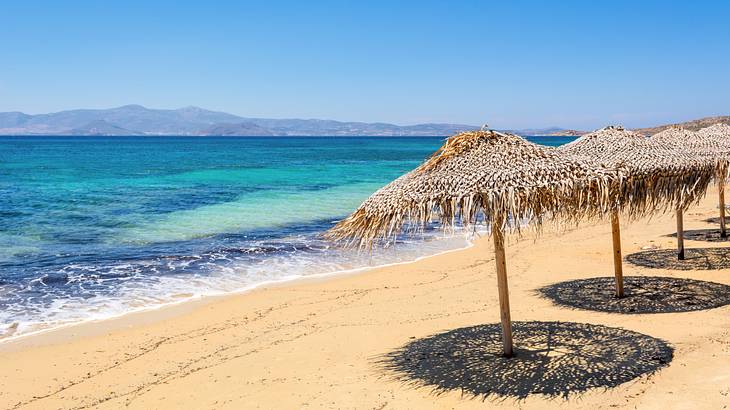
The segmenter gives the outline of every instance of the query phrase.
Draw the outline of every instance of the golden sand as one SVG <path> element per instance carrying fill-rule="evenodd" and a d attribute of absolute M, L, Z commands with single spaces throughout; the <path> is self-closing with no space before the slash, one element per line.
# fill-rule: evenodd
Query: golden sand
<path fill-rule="evenodd" d="M 385 408 L 562 408 L 717 409 L 730 406 L 730 306 L 692 312 L 652 314 L 624 314 L 597 312 L 561 307 L 537 295 L 535 289 L 558 282 L 612 275 L 611 232 L 609 223 L 581 227 L 559 234 L 548 231 L 538 238 L 509 239 L 507 259 L 513 321 L 566 321 L 568 334 L 589 324 L 610 327 L 601 343 L 585 339 L 573 346 L 565 335 L 542 346 L 529 346 L 515 334 L 519 365 L 495 365 L 500 358 L 481 352 L 482 341 L 464 328 L 499 322 L 499 315 L 492 246 L 488 239 L 477 241 L 474 247 L 417 261 L 319 281 L 301 281 L 236 295 L 126 316 L 119 319 L 75 326 L 0 344 L 0 408 Z M 624 255 L 655 249 L 671 249 L 675 246 L 673 214 L 622 225 Z M 712 260 L 698 256 L 686 262 L 694 270 L 666 270 L 625 264 L 624 274 L 684 278 L 730 284 L 730 269 L 706 270 L 706 264 L 724 260 L 722 252 Z M 703 220 L 717 213 L 714 191 L 685 215 L 686 230 L 718 227 Z M 672 360 L 663 364 L 661 357 L 647 357 L 634 333 L 659 346 L 664 341 L 674 349 Z M 626 382 L 613 380 L 617 365 L 613 357 L 629 369 L 641 360 L 648 361 L 647 374 Z M 685 240 L 687 249 L 727 247 L 727 243 Z M 408 359 L 398 356 L 406 345 L 434 348 Z M 443 333 L 454 330 L 462 339 L 450 345 Z M 529 394 L 538 387 L 551 394 Z M 409 365 L 411 373 L 397 371 Z"/>

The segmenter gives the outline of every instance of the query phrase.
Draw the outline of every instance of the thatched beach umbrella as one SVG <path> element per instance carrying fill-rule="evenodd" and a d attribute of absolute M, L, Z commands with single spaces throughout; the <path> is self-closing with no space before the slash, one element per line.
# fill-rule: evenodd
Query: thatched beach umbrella
<path fill-rule="evenodd" d="M 720 222 L 721 237 L 727 237 L 725 214 L 725 203 L 724 194 L 725 180 L 728 176 L 730 160 L 730 125 L 719 123 L 699 130 L 698 134 L 702 140 L 709 140 L 716 148 L 715 153 L 719 162 L 724 163 L 725 170 L 720 169 L 717 181 L 719 194 Z"/>
<path fill-rule="evenodd" d="M 601 215 L 608 211 L 614 189 L 618 186 L 619 172 L 598 166 L 589 166 L 583 162 L 529 142 L 518 136 L 489 130 L 462 133 L 452 137 L 425 163 L 376 192 L 351 215 L 340 222 L 327 233 L 330 238 L 364 246 L 372 246 L 375 242 L 392 239 L 407 225 L 421 227 L 435 220 L 440 220 L 443 227 L 452 226 L 457 219 L 468 226 L 483 221 L 490 225 L 494 244 L 504 348 L 504 355 L 512 356 L 512 341 L 504 242 L 504 229 L 520 229 L 520 223 L 529 223 L 539 227 L 546 217 L 557 217 L 570 221 Z"/>
<path fill-rule="evenodd" d="M 655 143 L 693 157 L 712 166 L 716 169 L 716 179 L 719 189 L 720 219 L 720 231 L 721 237 L 727 237 L 725 225 L 724 184 L 727 172 L 730 155 L 730 141 L 711 131 L 702 133 L 688 130 L 681 127 L 670 127 L 652 136 L 650 140 Z M 678 212 L 677 220 L 678 255 L 680 259 L 684 259 L 682 214 Z"/>
<path fill-rule="evenodd" d="M 619 210 L 626 210 L 630 219 L 659 211 L 674 210 L 682 211 L 701 198 L 714 174 L 714 169 L 710 164 L 681 154 L 675 150 L 663 148 L 642 135 L 617 126 L 610 126 L 585 135 L 574 141 L 558 148 L 558 152 L 594 159 L 609 167 L 625 167 L 629 176 L 622 181 L 621 195 L 615 198 L 616 202 L 611 214 L 614 263 L 617 297 L 623 297 L 623 277 L 619 219 Z"/>

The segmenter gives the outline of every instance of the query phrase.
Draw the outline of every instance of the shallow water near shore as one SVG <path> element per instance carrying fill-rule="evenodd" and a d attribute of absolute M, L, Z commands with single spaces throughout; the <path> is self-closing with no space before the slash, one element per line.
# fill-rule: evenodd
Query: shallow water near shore
<path fill-rule="evenodd" d="M 234 138 L 139 137 L 0 137 L 0 337 L 12 336 L 74 322 L 102 318 L 200 296 L 244 290 L 260 284 L 404 261 L 468 245 L 463 233 L 449 236 L 429 230 L 420 237 L 404 239 L 393 247 L 370 254 L 339 250 L 319 239 L 319 234 L 357 207 L 370 193 L 417 165 L 441 145 L 443 137 L 404 138 L 380 137 L 335 138 L 324 137 Z M 571 138 L 534 137 L 535 142 L 558 146 Z"/>

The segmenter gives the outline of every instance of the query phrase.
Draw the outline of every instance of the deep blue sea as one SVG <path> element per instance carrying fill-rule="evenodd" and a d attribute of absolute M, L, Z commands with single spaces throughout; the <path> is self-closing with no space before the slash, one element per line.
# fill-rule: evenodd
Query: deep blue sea
<path fill-rule="evenodd" d="M 85 320 L 99 319 L 201 296 L 244 290 L 265 283 L 326 274 L 407 260 L 468 245 L 464 235 L 446 237 L 434 231 L 369 255 L 337 249 L 317 238 L 318 234 L 355 209 L 372 192 L 417 165 L 442 144 L 444 138 L 430 137 L 261 137 L 0 137 L 0 338 Z M 536 144 L 557 145 L 573 140 L 569 137 L 530 137 Z"/>

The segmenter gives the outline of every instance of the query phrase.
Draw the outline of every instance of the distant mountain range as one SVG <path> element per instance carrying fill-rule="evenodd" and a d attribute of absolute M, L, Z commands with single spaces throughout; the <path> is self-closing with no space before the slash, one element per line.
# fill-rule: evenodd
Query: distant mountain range
<path fill-rule="evenodd" d="M 448 136 L 462 131 L 478 129 L 476 125 L 434 123 L 403 126 L 385 123 L 346 122 L 315 119 L 280 119 L 248 118 L 226 113 L 207 110 L 193 106 L 172 110 L 152 109 L 137 105 L 128 105 L 110 109 L 79 109 L 46 114 L 31 115 L 19 112 L 0 113 L 0 135 L 69 135 L 94 136 L 151 135 L 216 136 L 355 136 L 359 135 L 376 136 Z M 573 131 L 554 127 L 545 129 L 509 130 L 521 135 L 572 135 Z"/>
<path fill-rule="evenodd" d="M 187 107 L 173 110 L 151 109 L 138 105 L 128 105 L 110 109 L 78 109 L 47 114 L 31 115 L 19 112 L 10 112 L 0 113 L 0 135 L 160 135 L 213 136 L 346 136 L 362 135 L 383 136 L 442 136 L 451 135 L 462 131 L 478 128 L 477 126 L 460 124 L 423 124 L 404 126 L 382 123 L 345 122 L 314 119 L 280 119 L 246 118 L 222 112 L 211 111 L 196 107 Z"/>
<path fill-rule="evenodd" d="M 207 110 L 193 106 L 172 110 L 147 108 L 139 105 L 126 105 L 121 107 L 108 109 L 78 109 L 46 114 L 31 115 L 20 112 L 0 112 L 0 135 L 67 135 L 90 136 L 156 135 L 209 136 L 438 136 L 449 136 L 459 132 L 480 128 L 475 125 L 434 123 L 403 126 L 385 123 L 343 122 L 331 120 L 309 119 L 271 119 L 242 117 L 227 113 Z M 681 125 L 691 129 L 698 129 L 719 122 L 730 124 L 730 115 L 705 118 L 684 123 L 637 129 L 636 131 L 649 135 L 656 133 L 672 125 Z M 555 127 L 530 129 L 504 130 L 520 135 L 564 136 L 579 136 L 586 132 Z"/>

